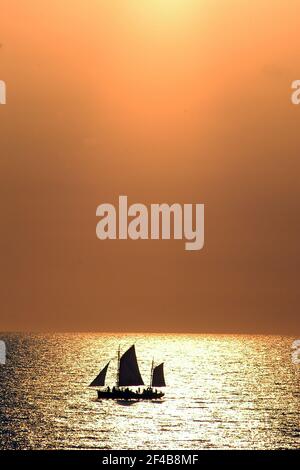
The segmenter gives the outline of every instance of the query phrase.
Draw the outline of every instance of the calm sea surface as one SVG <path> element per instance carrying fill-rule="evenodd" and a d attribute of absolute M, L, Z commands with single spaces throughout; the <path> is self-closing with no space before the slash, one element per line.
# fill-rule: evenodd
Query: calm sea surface
<path fill-rule="evenodd" d="M 291 363 L 291 345 L 293 338 L 262 336 L 164 335 L 62 334 L 45 335 L 39 334 L 1 334 L 0 339 L 6 341 L 8 352 L 7 365 L 0 367 L 0 449 L 171 449 L 256 448 L 261 449 L 300 448 L 300 368 Z M 96 391 L 86 387 L 105 364 L 112 359 L 107 382 L 112 386 L 116 376 L 116 353 L 119 343 L 123 352 L 135 342 L 141 371 L 145 382 L 149 382 L 152 357 L 158 362 L 165 361 L 165 371 L 167 384 L 165 401 L 158 403 L 144 402 L 128 403 L 95 400 Z"/>

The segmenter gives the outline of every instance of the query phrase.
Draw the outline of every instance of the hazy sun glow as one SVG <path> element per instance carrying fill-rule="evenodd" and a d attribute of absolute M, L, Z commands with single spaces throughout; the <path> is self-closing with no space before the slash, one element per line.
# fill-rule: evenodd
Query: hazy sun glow
<path fill-rule="evenodd" d="M 31 329 L 128 331 L 139 329 L 145 331 L 295 332 L 299 330 L 296 255 L 299 251 L 297 205 L 299 198 L 299 108 L 290 105 L 290 82 L 300 77 L 296 59 L 299 55 L 299 21 L 294 9 L 281 0 L 254 0 L 247 2 L 207 0 L 81 0 L 44 2 L 12 0 L 1 3 L 0 78 L 7 83 L 8 105 L 1 107 L 0 126 L 1 163 L 0 180 L 4 195 L 0 201 L 3 224 L 1 235 L 1 261 L 6 267 L 0 280 L 5 308 L 1 328 L 12 330 Z M 96 207 L 103 202 L 116 203 L 119 194 L 127 194 L 131 202 L 205 203 L 208 210 L 205 250 L 198 256 L 189 257 L 174 243 L 118 243 L 99 245 L 94 232 Z M 284 221 L 286 230 L 273 230 Z"/>
<path fill-rule="evenodd" d="M 193 0 L 154 0 L 150 1 L 146 0 L 135 0 L 130 2 L 131 10 L 136 17 L 144 26 L 151 25 L 153 34 L 154 32 L 163 28 L 166 33 L 176 27 L 178 33 L 178 27 L 182 28 L 190 21 L 191 21 L 199 9 L 199 1 Z"/>

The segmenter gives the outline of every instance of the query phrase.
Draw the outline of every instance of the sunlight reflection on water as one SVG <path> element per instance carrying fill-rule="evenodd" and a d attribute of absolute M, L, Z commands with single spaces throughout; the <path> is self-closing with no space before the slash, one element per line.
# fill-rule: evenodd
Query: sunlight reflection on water
<path fill-rule="evenodd" d="M 0 366 L 1 395 L 0 400 L 0 448 L 13 449 L 77 448 L 82 449 L 194 449 L 219 448 L 299 448 L 300 444 L 300 369 L 293 365 L 290 358 L 292 338 L 265 336 L 181 335 L 48 334 L 4 334 L 0 337 L 7 342 L 7 366 Z M 106 382 L 113 386 L 116 375 L 116 354 L 119 343 L 123 351 L 135 342 L 140 367 L 145 383 L 149 382 L 152 357 L 158 362 L 164 361 L 167 386 L 165 399 L 162 403 L 140 402 L 130 404 L 111 401 L 96 401 L 96 391 L 86 387 L 103 366 L 112 359 Z"/>

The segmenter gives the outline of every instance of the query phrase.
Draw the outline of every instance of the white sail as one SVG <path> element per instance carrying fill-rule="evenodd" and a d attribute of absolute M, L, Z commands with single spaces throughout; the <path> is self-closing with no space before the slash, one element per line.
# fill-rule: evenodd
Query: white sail
<path fill-rule="evenodd" d="M 165 387 L 166 385 L 164 375 L 164 363 L 161 364 L 153 368 L 152 382 L 152 386 L 155 387 Z"/>
<path fill-rule="evenodd" d="M 105 384 L 105 380 L 108 367 L 110 363 L 110 361 L 101 371 L 97 376 L 91 383 L 89 386 L 92 387 L 104 386 Z"/>
<path fill-rule="evenodd" d="M 135 349 L 135 346 L 133 345 L 124 353 L 120 359 L 118 385 L 122 387 L 123 386 L 135 386 L 144 385 L 144 383 L 139 370 Z"/>

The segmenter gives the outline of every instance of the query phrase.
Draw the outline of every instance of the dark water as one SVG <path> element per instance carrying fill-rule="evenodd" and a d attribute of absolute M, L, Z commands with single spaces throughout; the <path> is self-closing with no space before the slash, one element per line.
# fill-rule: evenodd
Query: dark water
<path fill-rule="evenodd" d="M 137 335 L 57 334 L 51 335 L 1 334 L 0 339 L 7 341 L 8 359 L 6 366 L 0 366 L 0 449 L 199 449 L 220 448 L 275 449 L 300 447 L 300 369 L 291 362 L 290 349 L 293 338 L 260 336 L 166 335 Z M 163 403 L 139 402 L 132 404 L 95 400 L 95 391 L 86 387 L 108 360 L 113 359 L 107 382 L 113 384 L 116 375 L 115 364 L 116 349 L 120 343 L 123 351 L 135 342 L 144 382 L 149 381 L 151 361 L 154 354 L 156 362 L 165 361 L 166 378 L 168 385 Z"/>

